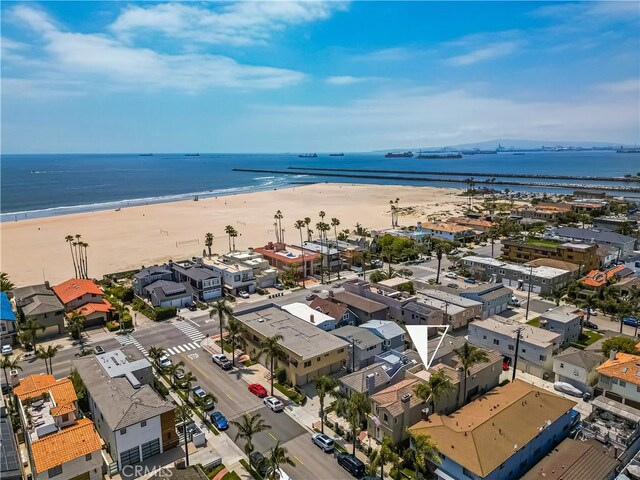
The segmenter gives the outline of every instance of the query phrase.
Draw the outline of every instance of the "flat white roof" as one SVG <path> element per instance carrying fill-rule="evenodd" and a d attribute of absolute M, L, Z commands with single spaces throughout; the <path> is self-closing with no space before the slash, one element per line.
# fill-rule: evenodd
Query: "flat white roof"
<path fill-rule="evenodd" d="M 310 307 L 302 302 L 296 302 L 280 307 L 285 311 L 296 317 L 309 323 L 315 325 L 329 321 L 331 322 L 335 322 L 334 318 Z M 311 322 L 312 315 L 314 320 L 315 321 Z"/>
<path fill-rule="evenodd" d="M 529 325 L 499 321 L 493 318 L 486 318 L 488 319 L 474 321 L 470 324 L 485 330 L 495 332 L 516 339 L 516 331 L 519 326 L 521 330 L 520 342 L 540 346 L 545 348 L 554 343 L 559 343 L 561 333 L 554 333 L 550 331 Z"/>
<path fill-rule="evenodd" d="M 447 312 L 447 315 L 457 315 L 458 313 L 465 312 L 466 308 L 455 304 L 436 299 L 431 297 L 424 296 L 418 300 L 418 303 L 425 304 L 431 307 L 439 309 Z M 479 304 L 479 302 L 474 302 Z"/>
<path fill-rule="evenodd" d="M 506 262 L 489 257 L 473 256 L 467 256 L 462 258 L 463 261 L 469 261 L 499 268 L 507 269 L 512 271 L 516 271 L 524 275 L 529 275 L 531 268 L 525 265 Z M 532 276 L 549 279 L 554 278 L 568 273 L 569 271 L 546 266 L 533 267 Z"/>

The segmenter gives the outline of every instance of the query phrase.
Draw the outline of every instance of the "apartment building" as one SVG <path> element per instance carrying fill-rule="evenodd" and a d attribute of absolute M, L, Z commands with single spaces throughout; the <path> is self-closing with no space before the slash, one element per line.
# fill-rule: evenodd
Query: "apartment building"
<path fill-rule="evenodd" d="M 517 368 L 523 371 L 542 378 L 552 378 L 553 372 L 553 356 L 558 350 L 561 344 L 562 334 L 527 325 L 523 325 L 507 321 L 503 321 L 492 318 L 477 320 L 469 324 L 468 341 L 484 348 L 498 350 L 503 356 L 511 359 L 513 363 L 517 333 L 520 329 L 520 336 Z"/>
<path fill-rule="evenodd" d="M 35 332 L 37 339 L 55 336 L 65 333 L 65 310 L 64 306 L 50 287 L 49 283 L 45 282 L 44 284 L 40 284 L 17 288 L 13 290 L 13 295 L 19 318 L 26 321 L 31 320 L 43 326 L 43 329 Z"/>
<path fill-rule="evenodd" d="M 463 290 L 458 294 L 462 297 L 482 303 L 482 317 L 485 318 L 495 315 L 507 310 L 513 292 L 501 284 L 490 284 L 486 285 L 480 285 Z"/>
<path fill-rule="evenodd" d="M 359 327 L 349 326 L 345 326 L 334 330 L 330 332 L 348 343 L 349 353 L 346 364 L 347 370 L 353 372 L 366 367 L 374 363 L 375 357 L 383 352 L 383 346 L 384 340 L 368 330 Z"/>
<path fill-rule="evenodd" d="M 415 378 L 407 378 L 394 385 L 390 386 L 371 396 L 371 411 L 368 424 L 368 435 L 381 443 L 385 436 L 389 436 L 394 444 L 407 440 L 409 436 L 407 428 L 418 422 L 422 416 L 422 411 L 425 407 L 424 402 L 414 394 L 414 389 L 422 380 Z"/>
<path fill-rule="evenodd" d="M 316 264 L 320 262 L 321 255 L 310 250 L 305 250 L 289 247 L 284 243 L 278 243 L 270 242 L 262 248 L 254 248 L 253 251 L 262 255 L 267 261 L 269 265 L 281 271 L 290 271 L 293 269 L 297 279 L 307 278 L 313 275 L 315 270 Z"/>
<path fill-rule="evenodd" d="M 598 268 L 600 264 L 600 258 L 597 252 L 597 245 L 580 243 L 543 241 L 531 240 L 523 241 L 511 239 L 504 239 L 502 242 L 502 258 L 506 261 L 518 263 L 526 263 L 530 261 L 542 258 L 546 258 L 574 264 L 583 272 L 593 269 Z"/>
<path fill-rule="evenodd" d="M 423 234 L 432 236 L 443 240 L 465 242 L 473 239 L 476 237 L 476 233 L 474 229 L 469 227 L 454 223 L 449 223 L 437 222 L 435 223 L 427 222 L 418 224 L 418 231 L 421 231 Z"/>
<path fill-rule="evenodd" d="M 175 418 L 174 405 L 169 401 L 164 401 L 152 387 L 153 378 L 152 365 L 134 346 L 128 346 L 118 350 L 113 350 L 100 355 L 79 358 L 73 361 L 73 365 L 77 370 L 86 388 L 89 407 L 98 432 L 106 445 L 106 450 L 112 459 L 108 469 L 113 472 L 121 470 L 127 465 L 133 465 L 177 446 L 178 438 L 175 428 Z"/>
<path fill-rule="evenodd" d="M 544 233 L 543 238 L 545 239 L 569 242 L 584 243 L 594 243 L 600 246 L 611 246 L 619 250 L 619 258 L 632 257 L 636 242 L 634 237 L 620 234 L 609 230 L 597 229 L 587 229 L 571 227 L 556 227 L 548 230 Z"/>
<path fill-rule="evenodd" d="M 561 344 L 564 346 L 572 342 L 577 342 L 581 332 L 582 316 L 580 311 L 574 307 L 569 305 L 564 305 L 545 312 L 540 315 L 539 327 L 544 329 L 561 334 Z"/>
<path fill-rule="evenodd" d="M 423 289 L 415 293 L 421 303 L 426 304 L 436 309 L 443 311 L 444 324 L 449 324 L 453 330 L 464 327 L 471 321 L 482 316 L 483 306 L 482 302 L 477 301 L 440 290 L 436 289 Z"/>
<path fill-rule="evenodd" d="M 325 269 L 335 272 L 342 268 L 342 263 L 340 251 L 331 244 L 332 245 L 328 245 L 327 242 L 317 240 L 319 241 L 306 241 L 301 244 L 295 243 L 289 245 L 290 248 L 301 252 L 304 251 L 306 256 L 308 254 L 315 254 L 319 255 L 318 262 Z"/>

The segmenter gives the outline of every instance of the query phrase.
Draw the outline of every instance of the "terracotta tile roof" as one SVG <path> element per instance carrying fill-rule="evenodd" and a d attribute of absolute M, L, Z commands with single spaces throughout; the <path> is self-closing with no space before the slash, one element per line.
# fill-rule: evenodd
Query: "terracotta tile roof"
<path fill-rule="evenodd" d="M 546 427 L 547 421 L 554 422 L 571 410 L 577 403 L 522 381 L 517 380 L 502 387 L 498 387 L 449 415 L 434 414 L 426 421 L 420 421 L 409 429 L 412 433 L 430 435 L 441 453 L 460 465 L 482 478 L 486 477 L 514 454 L 514 444 L 521 448 L 540 434 L 541 427 Z"/>
<path fill-rule="evenodd" d="M 447 219 L 447 223 L 458 224 L 458 225 L 485 228 L 490 228 L 493 224 L 492 222 L 485 220 L 466 217 L 452 217 Z"/>
<path fill-rule="evenodd" d="M 65 405 L 58 406 L 51 408 L 50 412 L 53 417 L 55 417 L 75 412 L 75 406 L 72 404 L 69 404 Z"/>
<path fill-rule="evenodd" d="M 423 402 L 417 397 L 413 391 L 416 384 L 421 383 L 421 381 L 417 379 L 406 379 L 381 391 L 371 396 L 371 401 L 386 409 L 391 415 L 396 416 L 403 412 L 403 404 L 401 401 L 402 396 L 406 394 L 411 394 L 410 403 L 411 408 Z"/>
<path fill-rule="evenodd" d="M 422 226 L 425 229 L 430 229 L 430 230 L 446 232 L 451 233 L 457 233 L 469 231 L 471 228 L 459 225 L 450 223 L 423 223 Z"/>
<path fill-rule="evenodd" d="M 38 397 L 44 393 L 50 393 L 57 407 L 71 407 L 74 412 L 75 408 L 74 402 L 77 402 L 77 396 L 70 379 L 66 378 L 57 380 L 51 375 L 32 375 L 22 380 L 19 385 L 14 388 L 14 392 L 21 401 Z M 52 408 L 52 415 L 56 416 L 53 412 L 56 407 Z M 67 413 L 66 411 L 61 413 Z"/>
<path fill-rule="evenodd" d="M 100 287 L 91 280 L 73 278 L 53 287 L 54 291 L 63 304 L 66 304 L 86 294 L 94 294 L 102 296 L 104 293 Z"/>
<path fill-rule="evenodd" d="M 53 467 L 66 463 L 90 453 L 100 456 L 100 451 L 102 447 L 101 441 L 99 436 L 95 429 L 93 422 L 87 419 L 79 419 L 76 424 L 33 442 L 31 448 L 36 473 L 42 473 Z"/>
<path fill-rule="evenodd" d="M 597 270 L 593 270 L 588 273 L 585 277 L 580 280 L 580 282 L 587 286 L 599 287 L 605 285 L 608 280 L 620 273 L 627 268 L 625 265 L 620 265 L 604 272 Z"/>
<path fill-rule="evenodd" d="M 640 385 L 640 355 L 635 355 L 623 353 L 616 353 L 616 360 L 608 360 L 596 369 L 600 374 L 611 378 L 615 378 L 638 385 Z"/>
<path fill-rule="evenodd" d="M 96 312 L 108 313 L 109 311 L 113 310 L 113 308 L 109 301 L 103 298 L 101 303 L 88 303 L 78 308 L 74 311 L 82 315 L 86 316 Z"/>

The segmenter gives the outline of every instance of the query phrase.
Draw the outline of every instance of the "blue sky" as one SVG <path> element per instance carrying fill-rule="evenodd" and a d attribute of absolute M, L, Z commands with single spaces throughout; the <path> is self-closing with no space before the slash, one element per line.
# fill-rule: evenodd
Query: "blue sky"
<path fill-rule="evenodd" d="M 640 3 L 636 2 L 258 2 L 3 2 L 2 8 L 2 151 L 6 153 L 91 152 L 253 152 L 362 151 L 401 147 L 440 146 L 502 138 L 525 138 L 549 141 L 601 141 L 640 143 Z"/>

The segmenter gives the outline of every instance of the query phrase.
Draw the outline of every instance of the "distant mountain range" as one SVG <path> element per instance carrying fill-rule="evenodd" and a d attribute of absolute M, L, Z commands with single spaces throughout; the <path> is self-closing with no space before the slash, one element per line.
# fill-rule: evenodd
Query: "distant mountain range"
<path fill-rule="evenodd" d="M 415 152 L 421 150 L 470 150 L 474 149 L 487 150 L 494 150 L 500 145 L 505 148 L 510 149 L 538 149 L 544 146 L 582 147 L 586 148 L 595 147 L 618 147 L 623 146 L 628 147 L 633 145 L 610 142 L 576 141 L 538 140 L 518 139 L 497 139 L 485 141 L 451 145 L 427 146 L 408 148 L 395 148 L 387 150 L 375 150 L 378 152 L 383 152 L 392 151 L 390 152 L 410 150 Z"/>

